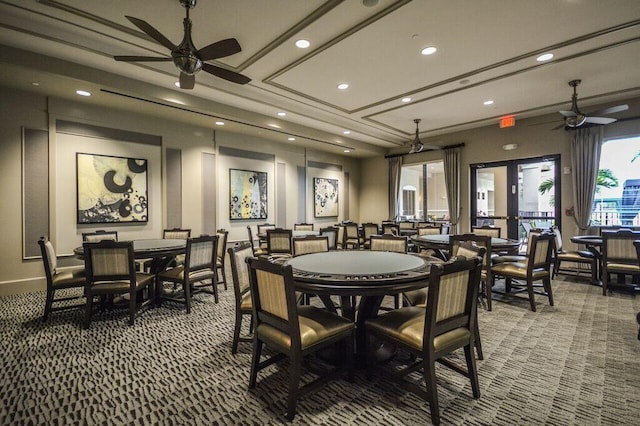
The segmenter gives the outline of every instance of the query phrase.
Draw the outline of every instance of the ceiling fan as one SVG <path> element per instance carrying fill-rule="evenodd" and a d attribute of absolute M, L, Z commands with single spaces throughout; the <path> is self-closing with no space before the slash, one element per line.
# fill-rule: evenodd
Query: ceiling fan
<path fill-rule="evenodd" d="M 411 148 L 409 154 L 417 153 L 422 151 L 426 149 L 427 150 L 437 150 L 441 149 L 440 147 L 431 145 L 424 145 L 421 141 L 419 137 L 419 124 L 421 121 L 421 119 L 415 119 L 413 120 L 416 125 L 415 137 L 411 144 Z"/>
<path fill-rule="evenodd" d="M 146 21 L 126 15 L 127 19 L 153 39 L 171 51 L 171 56 L 165 57 L 131 56 L 114 56 L 115 61 L 136 62 L 151 62 L 172 61 L 180 72 L 180 89 L 193 89 L 195 82 L 195 74 L 202 70 L 216 76 L 237 84 L 246 84 L 252 80 L 241 74 L 207 63 L 207 61 L 232 55 L 241 51 L 241 47 L 235 38 L 225 39 L 206 46 L 200 49 L 196 49 L 191 38 L 192 23 L 189 17 L 189 10 L 195 7 L 197 0 L 178 0 L 186 10 L 186 16 L 184 20 L 184 36 L 182 41 L 179 45 L 175 45 Z"/>
<path fill-rule="evenodd" d="M 576 87 L 582 82 L 579 79 L 568 82 L 569 86 L 573 87 L 573 90 L 571 110 L 562 110 L 558 112 L 564 116 L 564 123 L 552 129 L 555 130 L 565 127 L 569 129 L 578 128 L 589 123 L 603 125 L 612 123 L 616 121 L 616 118 L 602 117 L 599 115 L 606 115 L 628 110 L 628 105 L 623 104 L 607 108 L 587 114 L 581 112 L 578 107 L 577 102 L 577 92 Z"/>

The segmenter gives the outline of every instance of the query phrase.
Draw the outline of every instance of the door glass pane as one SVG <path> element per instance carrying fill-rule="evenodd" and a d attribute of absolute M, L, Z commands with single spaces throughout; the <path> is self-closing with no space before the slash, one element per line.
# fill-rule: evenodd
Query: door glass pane
<path fill-rule="evenodd" d="M 476 174 L 476 221 L 475 226 L 484 226 L 488 225 L 502 228 L 501 235 L 506 237 L 507 233 L 507 226 L 506 222 L 507 210 L 507 201 L 509 193 L 507 182 L 507 166 L 498 166 L 496 167 L 487 167 L 477 169 Z"/>
<path fill-rule="evenodd" d="M 533 228 L 548 228 L 555 225 L 555 166 L 554 161 L 540 161 L 542 162 L 518 164 L 518 215 L 520 219 L 519 229 L 524 233 L 522 223 L 528 224 Z M 525 224 L 524 229 L 529 228 Z"/>
<path fill-rule="evenodd" d="M 444 165 L 443 161 L 427 162 L 427 175 L 426 179 L 427 193 L 427 218 L 431 220 L 449 220 L 449 215 L 445 181 L 444 174 Z"/>

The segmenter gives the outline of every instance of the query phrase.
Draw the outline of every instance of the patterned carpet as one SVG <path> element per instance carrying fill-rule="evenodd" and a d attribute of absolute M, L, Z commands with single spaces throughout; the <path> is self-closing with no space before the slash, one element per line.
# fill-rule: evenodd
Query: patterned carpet
<path fill-rule="evenodd" d="M 215 305 L 211 295 L 198 295 L 189 316 L 180 305 L 166 304 L 161 308 L 140 313 L 133 328 L 126 325 L 126 313 L 117 311 L 98 316 L 88 330 L 81 329 L 81 311 L 55 312 L 47 325 L 40 321 L 45 294 L 35 293 L 0 298 L 0 424 L 279 424 L 284 421 L 287 375 L 286 363 L 263 371 L 255 390 L 247 391 L 251 344 L 241 343 L 238 355 L 230 355 L 233 320 L 233 292 L 222 290 L 220 303 Z M 538 296 L 538 313 L 530 312 L 527 300 L 496 301 L 493 312 L 480 311 L 479 319 L 485 357 L 479 364 L 481 399 L 474 400 L 467 380 L 443 367 L 437 368 L 442 424 L 465 424 L 637 425 L 640 421 L 640 350 L 634 313 L 640 310 L 640 299 L 620 292 L 604 298 L 599 288 L 560 278 L 554 282 L 556 307 L 549 307 L 546 298 Z M 359 372 L 352 384 L 340 379 L 300 401 L 294 424 L 348 425 L 401 425 L 428 424 L 430 419 L 427 403 L 380 378 L 369 381 Z"/>

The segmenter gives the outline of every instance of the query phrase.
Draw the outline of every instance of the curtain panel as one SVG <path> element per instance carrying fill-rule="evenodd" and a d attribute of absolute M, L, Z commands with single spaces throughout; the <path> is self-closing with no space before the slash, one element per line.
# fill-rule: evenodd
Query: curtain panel
<path fill-rule="evenodd" d="M 401 176 L 402 162 L 402 156 L 389 158 L 389 196 L 388 215 L 389 220 L 396 220 L 399 216 L 399 195 Z"/>
<path fill-rule="evenodd" d="M 603 130 L 602 126 L 584 128 L 573 131 L 571 142 L 571 157 L 573 188 L 574 212 L 574 220 L 581 231 L 587 231 L 589 227 L 592 208 L 594 201 L 601 151 Z"/>
<path fill-rule="evenodd" d="M 460 192 L 460 147 L 450 148 L 445 149 L 444 162 L 444 173 L 450 221 L 453 229 L 451 233 L 457 233 L 458 229 L 458 224 L 461 213 Z"/>

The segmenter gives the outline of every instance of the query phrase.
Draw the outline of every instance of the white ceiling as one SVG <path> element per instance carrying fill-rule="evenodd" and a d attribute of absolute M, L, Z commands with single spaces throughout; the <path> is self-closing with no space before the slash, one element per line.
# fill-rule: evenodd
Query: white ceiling
<path fill-rule="evenodd" d="M 188 92 L 174 87 L 178 72 L 170 62 L 123 63 L 114 61 L 112 55 L 166 56 L 169 52 L 129 22 L 125 14 L 146 21 L 177 45 L 182 39 L 185 10 L 178 0 L 7 0 L 0 3 L 0 84 L 69 98 L 80 83 L 96 93 L 88 102 L 146 111 L 153 114 L 213 126 L 214 117 L 226 119 L 229 131 L 261 134 L 278 141 L 293 135 L 300 144 L 339 153 L 348 146 L 356 156 L 380 154 L 409 142 L 415 129 L 413 119 L 420 118 L 421 138 L 437 140 L 439 134 L 491 124 L 508 114 L 520 119 L 570 108 L 571 89 L 568 80 L 583 79 L 578 89 L 580 108 L 588 112 L 591 105 L 616 103 L 640 95 L 640 0 L 373 0 L 200 0 L 191 13 L 194 43 L 198 49 L 223 38 L 237 38 L 243 51 L 212 63 L 240 72 L 253 80 L 246 86 L 235 85 L 200 71 L 196 76 L 196 87 Z M 537 56 L 548 51 L 556 55 L 550 62 L 536 62 Z M 421 48 L 435 45 L 439 50 L 432 56 L 420 55 Z M 295 48 L 294 41 L 303 38 L 312 42 L 308 49 Z M 640 111 L 628 111 L 612 117 L 638 116 Z M 343 81 L 351 84 L 342 92 L 335 87 Z M 413 99 L 407 104 L 399 100 L 407 95 Z M 482 104 L 489 98 L 495 102 L 490 107 Z M 285 118 L 275 115 L 285 110 Z"/>

